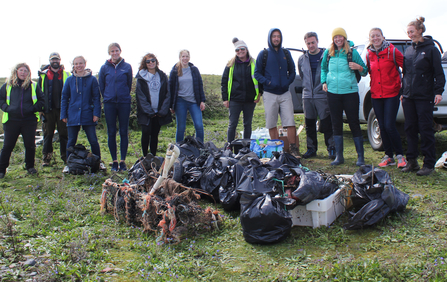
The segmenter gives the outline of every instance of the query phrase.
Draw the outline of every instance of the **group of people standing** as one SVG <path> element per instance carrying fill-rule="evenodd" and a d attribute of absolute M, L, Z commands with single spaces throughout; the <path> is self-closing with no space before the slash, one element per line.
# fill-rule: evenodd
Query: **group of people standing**
<path fill-rule="evenodd" d="M 363 61 L 343 27 L 332 31 L 332 43 L 328 49 L 318 48 L 318 35 L 314 32 L 305 33 L 304 40 L 308 50 L 298 59 L 298 70 L 303 83 L 303 104 L 307 137 L 307 151 L 302 158 L 315 157 L 318 149 L 316 124 L 318 118 L 332 166 L 343 164 L 343 111 L 347 118 L 357 153 L 356 166 L 365 164 L 362 132 L 360 128 L 358 82 L 361 76 L 370 74 L 372 104 L 380 126 L 385 155 L 379 166 L 395 165 L 394 152 L 398 167 L 404 172 L 417 171 L 417 175 L 428 175 L 433 171 L 435 162 L 435 140 L 432 126 L 434 106 L 442 100 L 445 82 L 440 53 L 429 36 L 424 36 L 423 17 L 408 23 L 407 32 L 412 43 L 403 54 L 384 38 L 381 28 L 370 29 L 367 63 Z M 40 71 L 38 84 L 32 82 L 30 67 L 24 63 L 16 65 L 7 81 L 0 90 L 0 107 L 3 112 L 4 145 L 0 157 L 0 178 L 4 178 L 11 154 L 20 133 L 24 138 L 26 168 L 31 175 L 37 173 L 34 164 L 35 149 L 34 138 L 38 120 L 42 116 L 44 137 L 43 166 L 48 166 L 53 156 L 52 142 L 55 128 L 59 133 L 61 158 L 65 163 L 69 156 L 68 148 L 75 145 L 81 125 L 86 134 L 93 154 L 101 157 L 95 127 L 101 115 L 101 98 L 102 94 L 108 137 L 108 146 L 113 162 L 111 171 L 125 171 L 128 142 L 128 131 L 131 106 L 132 68 L 121 56 L 121 46 L 113 42 L 107 49 L 110 57 L 100 69 L 98 81 L 86 67 L 86 59 L 81 56 L 74 57 L 72 74 L 65 70 L 58 53 L 51 53 L 49 60 L 50 64 Z M 289 50 L 282 48 L 283 35 L 279 29 L 273 27 L 268 34 L 268 49 L 261 50 L 256 60 L 251 56 L 245 41 L 234 38 L 235 54 L 225 67 L 221 84 L 223 105 L 229 109 L 228 143 L 235 139 L 240 113 L 243 112 L 244 138 L 250 139 L 252 131 L 252 120 L 255 107 L 263 95 L 266 123 L 271 139 L 279 139 L 277 124 L 279 114 L 282 125 L 286 130 L 290 153 L 299 157 L 292 99 L 289 87 L 296 77 L 295 65 Z M 177 128 L 176 143 L 183 140 L 186 127 L 186 119 L 188 110 L 193 120 L 197 140 L 204 142 L 204 131 L 202 117 L 206 101 L 200 71 L 190 61 L 190 51 L 182 50 L 168 77 L 159 67 L 159 61 L 153 53 L 146 53 L 141 60 L 136 78 L 137 117 L 141 130 L 141 144 L 143 155 L 156 155 L 160 128 L 172 121 L 171 113 L 176 115 Z M 406 160 L 395 123 L 400 100 L 403 104 L 408 147 Z M 425 159 L 422 169 L 418 164 L 418 133 L 421 137 L 421 149 Z M 120 139 L 120 161 L 118 162 L 116 138 L 118 120 Z"/>
<path fill-rule="evenodd" d="M 44 138 L 42 166 L 49 166 L 53 158 L 53 137 L 57 127 L 60 145 L 60 158 L 66 164 L 70 154 L 68 149 L 76 144 L 79 132 L 82 127 L 90 144 L 92 153 L 102 158 L 96 132 L 96 126 L 101 116 L 101 95 L 107 125 L 108 145 L 112 160 L 112 171 L 126 171 L 126 158 L 128 146 L 129 118 L 131 110 L 132 68 L 121 56 L 121 46 L 117 43 L 113 43 L 108 46 L 109 58 L 100 69 L 97 79 L 86 66 L 87 62 L 83 56 L 76 56 L 72 62 L 73 68 L 71 73 L 64 69 L 59 53 L 50 53 L 49 64 L 40 70 L 38 83 L 32 82 L 30 67 L 25 63 L 16 64 L 7 81 L 0 89 L 0 108 L 4 112 L 2 121 L 5 139 L 0 156 L 0 178 L 4 178 L 11 154 L 21 133 L 25 147 L 25 165 L 29 174 L 36 174 L 35 163 L 35 138 L 38 120 L 42 119 Z M 143 155 L 148 155 L 148 147 L 153 155 L 157 154 L 158 137 L 161 126 L 170 123 L 172 119 L 171 112 L 176 114 L 177 125 L 176 142 L 182 141 L 186 127 L 186 118 L 188 110 L 193 118 L 197 139 L 203 142 L 204 134 L 202 118 L 202 112 L 205 108 L 205 97 L 202 80 L 199 70 L 191 63 L 189 51 L 181 50 L 179 61 L 172 69 L 169 80 L 166 74 L 159 69 L 159 63 L 155 55 L 150 53 L 143 56 L 136 78 L 137 120 L 142 129 L 141 144 Z M 120 161 L 118 162 L 117 144 L 116 140 L 117 130 L 120 136 Z"/>

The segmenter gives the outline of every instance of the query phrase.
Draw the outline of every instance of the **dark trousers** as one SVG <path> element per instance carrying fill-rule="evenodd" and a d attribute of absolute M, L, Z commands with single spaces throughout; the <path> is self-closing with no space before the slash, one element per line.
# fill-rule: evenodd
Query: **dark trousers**
<path fill-rule="evenodd" d="M 343 111 L 345 112 L 351 132 L 352 132 L 353 137 L 358 137 L 362 136 L 359 120 L 359 97 L 358 93 L 342 94 L 334 94 L 328 92 L 327 95 L 331 116 L 333 131 L 334 136 L 338 136 L 343 135 Z"/>
<path fill-rule="evenodd" d="M 394 97 L 388 98 L 372 99 L 372 104 L 379 124 L 381 137 L 386 156 L 393 157 L 393 151 L 398 155 L 403 155 L 403 151 L 402 146 L 400 135 L 396 127 L 396 118 L 400 103 L 400 99 L 399 95 Z"/>
<path fill-rule="evenodd" d="M 91 147 L 91 152 L 101 158 L 100 148 L 97 137 L 96 132 L 96 126 L 94 125 L 83 125 L 82 127 L 86 135 Z M 67 129 L 68 133 L 68 137 L 67 148 L 71 147 L 76 145 L 77 139 L 81 126 L 68 126 Z M 68 158 L 71 152 L 67 152 L 67 160 Z"/>
<path fill-rule="evenodd" d="M 158 137 L 160 130 L 161 127 L 159 121 L 159 117 L 152 117 L 148 126 L 144 125 L 141 125 L 141 131 L 142 129 L 141 138 L 141 144 L 142 148 L 143 156 L 146 156 L 148 154 L 148 150 L 149 144 L 150 142 L 150 150 L 151 154 L 155 156 L 157 152 L 158 142 Z"/>
<path fill-rule="evenodd" d="M 25 148 L 25 159 L 26 169 L 32 168 L 34 167 L 35 151 L 35 137 L 37 125 L 37 121 L 12 121 L 10 120 L 3 124 L 4 136 L 4 142 L 2 150 L 0 156 L 0 172 L 5 174 L 6 169 L 9 165 L 10 156 L 15 146 L 19 136 L 21 133 Z"/>
<path fill-rule="evenodd" d="M 117 103 L 104 103 L 104 109 L 105 117 L 107 125 L 108 139 L 108 145 L 111 156 L 114 161 L 117 160 L 117 145 L 116 143 L 117 125 L 116 123 L 118 119 L 119 126 L 120 142 L 120 156 L 121 160 L 125 160 L 126 158 L 128 147 L 128 133 L 130 113 L 131 108 L 130 103 L 125 103 L 121 104 Z"/>
<path fill-rule="evenodd" d="M 306 130 L 306 134 L 307 146 L 308 150 L 312 150 L 317 151 L 318 149 L 317 133 L 316 126 L 317 119 L 309 119 L 305 118 Z M 328 150 L 330 147 L 334 147 L 333 140 L 333 134 L 331 117 L 327 116 L 326 118 L 320 120 L 320 132 L 324 133 L 325 144 Z"/>
<path fill-rule="evenodd" d="M 237 126 L 239 122 L 240 113 L 243 112 L 244 139 L 250 139 L 252 131 L 252 123 L 253 115 L 256 103 L 252 102 L 238 102 L 229 100 L 229 124 L 227 132 L 227 141 L 230 142 L 235 139 L 236 131 Z"/>
<path fill-rule="evenodd" d="M 42 122 L 42 130 L 44 135 L 43 152 L 44 158 L 47 153 L 53 153 L 53 142 L 54 132 L 57 126 L 59 136 L 60 148 L 60 155 L 62 160 L 66 161 L 66 151 L 68 139 L 68 136 L 66 123 L 60 120 L 60 109 L 53 109 L 51 112 L 45 113 L 45 122 Z"/>
<path fill-rule="evenodd" d="M 424 158 L 424 167 L 431 168 L 433 169 L 436 161 L 435 156 L 435 139 L 433 127 L 433 112 L 434 106 L 433 101 L 425 100 L 419 100 L 403 98 L 402 102 L 405 118 L 405 131 L 408 145 L 407 152 L 407 159 L 415 159 L 419 156 L 418 147 L 418 134 L 420 134 L 421 144 L 421 151 Z"/>

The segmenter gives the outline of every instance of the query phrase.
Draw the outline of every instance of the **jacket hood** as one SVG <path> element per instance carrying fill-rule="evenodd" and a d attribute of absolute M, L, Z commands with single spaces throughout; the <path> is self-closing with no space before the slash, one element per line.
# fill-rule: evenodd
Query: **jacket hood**
<path fill-rule="evenodd" d="M 114 65 L 118 65 L 122 63 L 123 62 L 125 62 L 124 58 L 120 58 L 122 59 L 117 63 L 116 64 L 112 63 L 111 59 L 106 60 L 105 64 L 110 65 L 114 67 L 116 66 Z"/>
<path fill-rule="evenodd" d="M 279 48 L 283 47 L 282 46 L 282 43 L 283 39 L 282 34 L 280 30 L 281 29 L 275 28 L 273 28 L 269 31 L 268 36 L 268 45 L 270 49 L 274 50 L 274 49 L 271 39 L 272 33 L 275 31 L 279 31 L 281 35 L 281 39 Z"/>
<path fill-rule="evenodd" d="M 354 42 L 350 40 L 348 40 L 348 42 L 350 47 L 354 47 Z"/>
<path fill-rule="evenodd" d="M 423 36 L 424 40 L 423 42 L 418 42 L 417 44 L 413 42 L 412 41 L 412 45 L 413 47 L 418 46 L 425 46 L 434 45 L 434 42 L 432 37 L 430 36 Z"/>
<path fill-rule="evenodd" d="M 85 72 L 83 76 L 76 75 L 78 74 L 74 71 L 73 70 L 73 75 L 77 77 L 87 77 L 92 75 L 92 71 L 89 69 L 85 69 Z"/>
<path fill-rule="evenodd" d="M 146 81 L 147 82 L 151 81 L 150 80 L 150 74 L 149 76 L 150 72 L 148 70 L 144 69 L 140 70 L 139 70 L 136 76 L 136 79 L 142 79 Z"/>

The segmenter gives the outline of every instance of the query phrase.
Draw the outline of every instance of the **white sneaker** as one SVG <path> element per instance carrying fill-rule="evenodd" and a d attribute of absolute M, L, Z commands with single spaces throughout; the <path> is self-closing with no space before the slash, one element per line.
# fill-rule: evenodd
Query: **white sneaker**
<path fill-rule="evenodd" d="M 69 173 L 69 167 L 67 166 L 65 166 L 62 172 L 65 173 Z"/>
<path fill-rule="evenodd" d="M 100 165 L 99 169 L 103 171 L 106 171 L 107 170 L 103 162 L 101 162 Z"/>

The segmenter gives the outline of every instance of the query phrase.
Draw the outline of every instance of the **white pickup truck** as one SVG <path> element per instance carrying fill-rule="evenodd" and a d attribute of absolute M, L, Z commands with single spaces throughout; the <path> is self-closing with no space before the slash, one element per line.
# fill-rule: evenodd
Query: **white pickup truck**
<path fill-rule="evenodd" d="M 362 77 L 359 83 L 359 94 L 360 98 L 359 115 L 359 119 L 361 123 L 367 124 L 367 130 L 368 138 L 372 148 L 375 150 L 382 150 L 383 146 L 380 134 L 379 125 L 372 107 L 370 87 L 370 79 L 369 74 L 365 77 Z M 447 96 L 446 90 L 443 94 L 443 99 L 434 109 L 434 127 L 437 132 L 447 129 Z M 293 97 L 294 108 L 295 112 L 302 112 L 302 86 L 301 79 L 298 74 L 294 82 L 290 87 Z M 403 53 L 405 53 L 405 49 L 411 45 L 411 40 L 390 40 L 386 40 L 391 43 Z M 404 135 L 404 116 L 402 106 L 400 105 L 396 121 L 397 128 L 402 135 Z M 367 46 L 368 42 L 364 44 L 355 46 L 355 47 L 366 64 Z M 447 53 L 443 55 L 442 65 L 447 79 Z M 435 41 L 442 55 L 443 50 L 439 42 Z M 303 52 L 303 49 L 288 48 L 289 50 Z"/>

